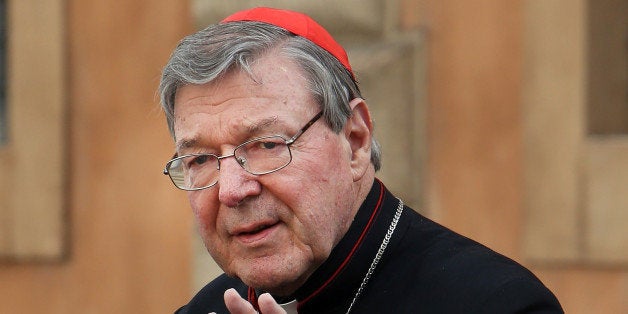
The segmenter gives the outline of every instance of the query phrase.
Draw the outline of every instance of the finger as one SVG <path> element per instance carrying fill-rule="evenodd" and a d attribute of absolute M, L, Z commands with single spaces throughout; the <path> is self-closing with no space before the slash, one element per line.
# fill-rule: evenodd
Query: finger
<path fill-rule="evenodd" d="M 231 314 L 256 314 L 257 312 L 251 304 L 246 300 L 241 297 L 235 289 L 231 288 L 226 290 L 224 294 L 224 298 L 225 304 Z"/>
<path fill-rule="evenodd" d="M 265 314 L 285 314 L 287 313 L 274 299 L 269 293 L 263 293 L 258 299 L 258 305 L 260 309 L 261 312 Z"/>

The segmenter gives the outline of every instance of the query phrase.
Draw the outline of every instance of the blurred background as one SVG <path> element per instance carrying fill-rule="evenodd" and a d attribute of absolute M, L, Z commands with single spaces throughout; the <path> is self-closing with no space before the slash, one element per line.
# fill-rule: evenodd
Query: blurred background
<path fill-rule="evenodd" d="M 239 9 L 256 6 L 271 6 L 300 10 L 313 16 L 346 47 L 363 92 L 373 112 L 377 136 L 384 148 L 383 170 L 377 175 L 398 195 L 423 214 L 514 259 L 533 270 L 557 296 L 568 313 L 628 313 L 628 0 L 409 0 L 233 1 L 187 0 L 0 0 L 0 197 L 0 313 L 170 313 L 190 299 L 197 289 L 220 273 L 198 241 L 185 193 L 176 190 L 161 171 L 174 150 L 156 94 L 160 71 L 180 38 Z"/>

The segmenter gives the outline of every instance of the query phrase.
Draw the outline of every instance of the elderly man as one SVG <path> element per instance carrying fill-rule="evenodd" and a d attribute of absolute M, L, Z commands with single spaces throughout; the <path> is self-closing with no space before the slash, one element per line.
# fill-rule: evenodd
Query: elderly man
<path fill-rule="evenodd" d="M 203 240 L 209 252 L 225 273 L 204 287 L 179 313 L 365 313 L 466 313 L 563 312 L 556 298 L 532 273 L 516 263 L 421 216 L 390 193 L 374 175 L 380 166 L 380 150 L 375 140 L 368 106 L 362 98 L 345 51 L 323 28 L 307 16 L 296 12 L 266 8 L 257 8 L 236 13 L 222 21 L 184 39 L 175 50 L 164 70 L 160 86 L 161 99 L 176 146 L 176 156 L 167 163 L 164 171 L 178 188 L 186 190 Z"/>

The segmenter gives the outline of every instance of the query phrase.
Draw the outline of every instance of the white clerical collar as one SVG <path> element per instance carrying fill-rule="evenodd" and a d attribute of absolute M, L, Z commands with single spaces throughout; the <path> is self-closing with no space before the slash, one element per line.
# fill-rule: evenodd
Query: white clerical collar
<path fill-rule="evenodd" d="M 287 303 L 279 304 L 286 312 L 288 314 L 297 314 L 297 301 L 296 299 Z"/>

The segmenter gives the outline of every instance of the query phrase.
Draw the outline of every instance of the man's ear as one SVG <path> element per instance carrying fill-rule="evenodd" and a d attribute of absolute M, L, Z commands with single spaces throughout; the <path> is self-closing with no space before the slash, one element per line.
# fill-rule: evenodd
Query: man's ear
<path fill-rule="evenodd" d="M 349 142 L 352 154 L 351 159 L 351 165 L 354 182 L 362 178 L 371 164 L 371 148 L 372 132 L 373 128 L 370 113 L 367 105 L 363 99 L 359 98 L 354 98 L 349 104 L 350 108 L 352 112 L 344 128 L 344 132 L 345 136 Z"/>

